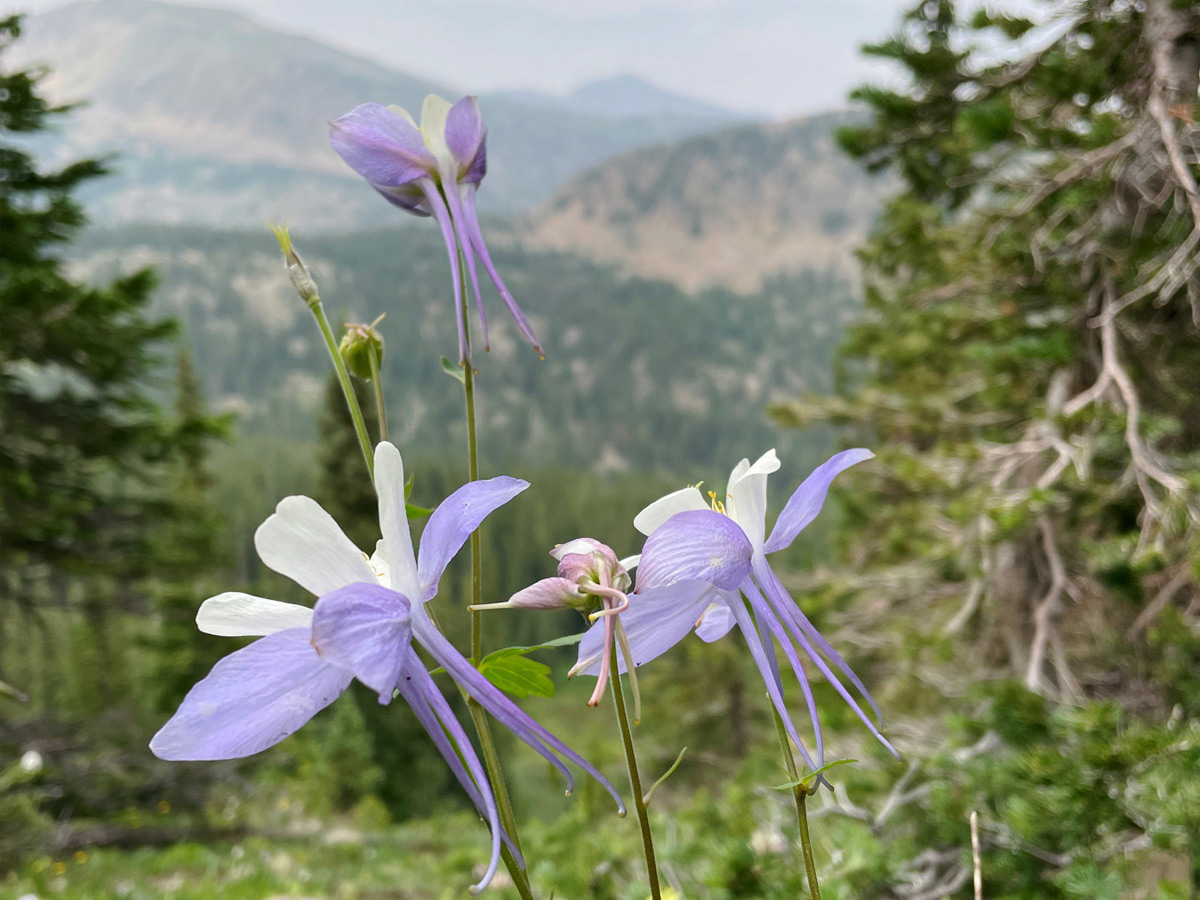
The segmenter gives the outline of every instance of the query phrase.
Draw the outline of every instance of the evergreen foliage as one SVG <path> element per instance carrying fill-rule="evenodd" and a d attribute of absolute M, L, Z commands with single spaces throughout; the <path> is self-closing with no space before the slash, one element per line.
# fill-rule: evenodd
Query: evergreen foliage
<path fill-rule="evenodd" d="M 181 362 L 179 416 L 166 417 L 153 391 L 176 324 L 149 313 L 154 274 L 141 269 L 98 288 L 72 279 L 62 255 L 85 221 L 74 194 L 107 172 L 102 161 L 82 160 L 57 169 L 43 169 L 27 148 L 69 108 L 51 105 L 40 94 L 41 70 L 3 68 L 4 57 L 21 32 L 19 17 L 0 18 L 0 340 L 0 822 L 0 867 L 14 864 L 40 840 L 50 843 L 52 822 L 75 816 L 85 819 L 152 809 L 179 786 L 146 752 L 138 714 L 154 701 L 156 687 L 177 693 L 180 683 L 168 678 L 151 690 L 143 681 L 144 641 L 158 639 L 147 620 L 158 588 L 167 622 L 179 618 L 179 593 L 207 564 L 217 531 L 204 504 L 203 446 L 222 426 L 205 414 L 192 376 Z M 30 774 L 12 762 L 28 746 L 43 748 L 43 772 Z M 180 794 L 195 803 L 210 779 L 192 776 Z M 169 667 L 197 668 L 188 658 L 168 660 Z"/>
<path fill-rule="evenodd" d="M 213 437 L 212 426 L 231 424 L 226 420 L 213 420 L 209 415 L 190 356 L 182 350 L 177 354 L 176 397 L 176 419 L 180 424 L 178 453 L 169 468 L 167 482 L 175 513 L 158 527 L 151 551 L 151 575 L 145 588 L 157 613 L 158 631 L 150 646 L 155 665 L 150 678 L 153 706 L 159 712 L 172 712 L 192 685 L 205 676 L 213 664 L 230 649 L 228 640 L 203 634 L 196 627 L 196 612 L 200 600 L 231 588 L 221 582 L 229 552 L 228 527 L 212 501 L 213 476 L 209 461 L 209 443 Z"/>
<path fill-rule="evenodd" d="M 1200 214 L 1195 155 L 1200 14 L 1193 4 L 1167 2 L 1044 4 L 1018 16 L 985 9 L 969 14 L 949 0 L 928 0 L 910 11 L 896 37 L 866 50 L 903 67 L 906 88 L 865 87 L 854 95 L 874 112 L 871 123 L 842 132 L 843 145 L 871 168 L 897 172 L 903 183 L 863 251 L 867 311 L 843 345 L 839 396 L 781 405 L 776 414 L 788 423 L 841 422 L 881 451 L 874 484 L 851 500 L 848 566 L 814 579 L 828 601 L 859 597 L 845 617 L 859 629 L 888 628 L 874 643 L 878 667 L 869 683 L 889 683 L 885 705 L 913 711 L 906 749 L 942 748 L 923 767 L 923 777 L 896 789 L 910 806 L 879 825 L 886 862 L 864 886 L 863 896 L 882 895 L 890 882 L 901 897 L 943 897 L 967 884 L 966 819 L 971 808 L 981 812 L 989 897 L 1083 897 L 1156 887 L 1129 857 L 1150 844 L 1197 865 L 1196 826 L 1176 801 L 1196 767 L 1197 672 L 1179 664 L 1197 653 L 1200 450 L 1200 284 L 1196 277 Z M 963 698 L 963 682 L 1016 677 L 1022 688 L 994 687 Z M 971 723 L 965 732 L 944 722 L 953 709 Z M 986 751 L 963 748 L 985 738 Z"/>
<path fill-rule="evenodd" d="M 156 499 L 146 488 L 148 469 L 168 456 L 172 435 L 144 384 L 157 363 L 159 347 L 175 328 L 169 321 L 150 319 L 145 312 L 155 280 L 148 270 L 140 270 L 99 288 L 74 283 L 65 272 L 60 250 L 83 225 L 83 214 L 72 193 L 107 172 L 99 160 L 81 160 L 56 170 L 42 170 L 19 139 L 46 130 L 68 108 L 50 105 L 38 94 L 39 71 L 0 71 L 0 255 L 0 569 L 11 586 L 7 594 L 18 601 L 29 601 L 46 567 L 102 571 L 135 569 L 146 517 L 152 514 Z M 21 33 L 18 17 L 0 20 L 0 58 Z"/>

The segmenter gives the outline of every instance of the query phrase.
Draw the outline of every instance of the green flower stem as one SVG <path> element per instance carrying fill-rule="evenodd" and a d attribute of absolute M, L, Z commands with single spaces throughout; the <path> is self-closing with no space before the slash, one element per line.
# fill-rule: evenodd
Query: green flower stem
<path fill-rule="evenodd" d="M 813 853 L 806 810 L 806 799 L 809 792 L 805 785 L 800 782 L 799 773 L 792 750 L 790 741 L 779 713 L 772 704 L 773 715 L 786 769 L 790 780 L 793 784 L 792 791 L 794 799 L 804 861 L 810 893 L 812 900 L 820 900 L 821 896 Z"/>
<path fill-rule="evenodd" d="M 471 366 L 468 362 L 464 367 L 464 388 L 467 424 L 468 458 L 468 481 L 478 481 L 478 449 L 475 405 L 474 374 Z M 471 560 L 471 605 L 476 606 L 481 603 L 481 539 L 478 528 L 470 536 Z M 482 659 L 481 644 L 481 613 L 476 609 L 471 610 L 471 657 L 476 660 Z"/>
<path fill-rule="evenodd" d="M 350 376 L 340 352 L 319 297 L 314 295 L 308 303 L 324 339 L 345 397 L 355 428 L 369 473 L 373 482 L 374 472 L 373 461 L 374 451 Z"/>
<path fill-rule="evenodd" d="M 617 648 L 614 644 L 610 651 L 611 658 L 610 663 L 611 667 L 610 684 L 623 741 L 635 807 L 638 815 L 647 867 L 652 900 L 661 900 L 658 872 L 646 801 L 641 784 L 633 738 L 629 722 L 618 665 Z"/>
<path fill-rule="evenodd" d="M 514 845 L 520 850 L 515 818 L 486 712 L 476 700 L 468 696 L 466 701 L 480 741 L 486 768 L 495 793 L 501 822 Z M 507 847 L 502 844 L 501 852 L 504 863 L 522 900 L 533 900 L 527 872 Z"/>
<path fill-rule="evenodd" d="M 487 715 L 480 704 L 468 695 L 468 708 L 472 717 L 483 754 L 485 767 L 495 793 L 501 822 L 514 846 L 521 849 L 514 813 Z M 464 367 L 464 391 L 466 408 L 469 482 L 478 480 L 478 447 L 475 404 L 474 371 L 468 362 Z M 471 580 L 470 605 L 477 606 L 481 603 L 481 538 L 478 529 L 470 536 Z M 520 896 L 525 900 L 533 900 L 527 873 L 508 849 L 503 846 L 502 857 Z M 474 660 L 482 660 L 480 625 L 480 611 L 471 610 L 471 653 Z M 460 274 L 464 288 L 462 292 L 462 311 L 469 347 L 469 319 L 467 305 L 466 278 L 463 261 L 460 255 Z"/>
<path fill-rule="evenodd" d="M 368 357 L 376 404 L 380 435 L 380 440 L 385 441 L 389 440 L 386 408 L 381 379 L 379 354 L 374 345 L 368 345 Z"/>

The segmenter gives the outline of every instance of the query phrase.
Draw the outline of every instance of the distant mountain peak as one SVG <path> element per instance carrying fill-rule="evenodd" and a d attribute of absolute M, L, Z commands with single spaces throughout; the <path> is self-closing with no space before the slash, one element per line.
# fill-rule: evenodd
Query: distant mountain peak
<path fill-rule="evenodd" d="M 730 110 L 707 101 L 663 88 L 640 76 L 629 73 L 618 73 L 613 75 L 589 81 L 564 94 L 556 94 L 544 91 L 521 89 L 499 91 L 492 95 L 513 101 L 578 113 L 613 118 L 653 118 L 672 117 L 727 124 L 758 118 L 752 114 Z"/>
<path fill-rule="evenodd" d="M 327 123 L 362 102 L 393 103 L 416 110 L 431 91 L 453 98 L 454 91 L 311 38 L 278 30 L 238 11 L 146 0 L 84 0 L 27 17 L 24 37 L 5 53 L 5 64 L 47 63 L 52 70 L 45 87 L 55 101 L 86 101 L 42 147 L 55 159 L 117 153 L 119 174 L 102 182 L 86 197 L 91 215 L 98 221 L 165 221 L 248 227 L 275 213 L 325 229 L 396 221 L 395 211 L 378 200 L 328 147 Z M 700 102 L 620 79 L 613 85 L 584 91 L 577 102 L 485 94 L 481 99 L 489 130 L 489 175 L 479 198 L 484 211 L 513 213 L 545 200 L 565 179 L 613 154 L 717 129 L 727 121 Z"/>
<path fill-rule="evenodd" d="M 696 98 L 662 88 L 637 75 L 622 73 L 583 84 L 568 94 L 567 101 L 577 109 L 595 114 L 645 116 L 670 115 L 683 115 L 726 120 L 744 119 L 749 117 Z"/>

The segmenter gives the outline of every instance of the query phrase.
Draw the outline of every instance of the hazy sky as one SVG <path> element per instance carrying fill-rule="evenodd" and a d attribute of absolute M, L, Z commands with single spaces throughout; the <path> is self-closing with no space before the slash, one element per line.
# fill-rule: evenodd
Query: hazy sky
<path fill-rule="evenodd" d="M 234 8 L 282 30 L 310 35 L 400 69 L 468 92 L 503 88 L 537 88 L 561 93 L 585 81 L 622 72 L 634 73 L 663 86 L 741 110 L 779 115 L 843 105 L 848 89 L 880 72 L 858 54 L 859 44 L 888 35 L 912 0 L 217 0 L 190 4 Z M 65 5 L 59 0 L 0 0 L 0 10 L 23 9 L 34 11 Z"/>

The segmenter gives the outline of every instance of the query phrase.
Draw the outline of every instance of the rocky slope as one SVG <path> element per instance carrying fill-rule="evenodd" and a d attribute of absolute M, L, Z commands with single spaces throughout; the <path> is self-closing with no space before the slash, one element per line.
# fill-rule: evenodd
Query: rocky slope
<path fill-rule="evenodd" d="M 758 290 L 771 277 L 806 270 L 853 272 L 852 250 L 861 243 L 884 188 L 841 153 L 834 141 L 835 128 L 852 120 L 848 113 L 830 113 L 783 123 L 744 126 L 623 154 L 572 178 L 555 196 L 526 217 L 524 237 L 532 246 L 579 253 L 595 261 L 615 264 L 624 273 L 669 280 L 691 291 L 716 285 L 742 292 Z"/>

